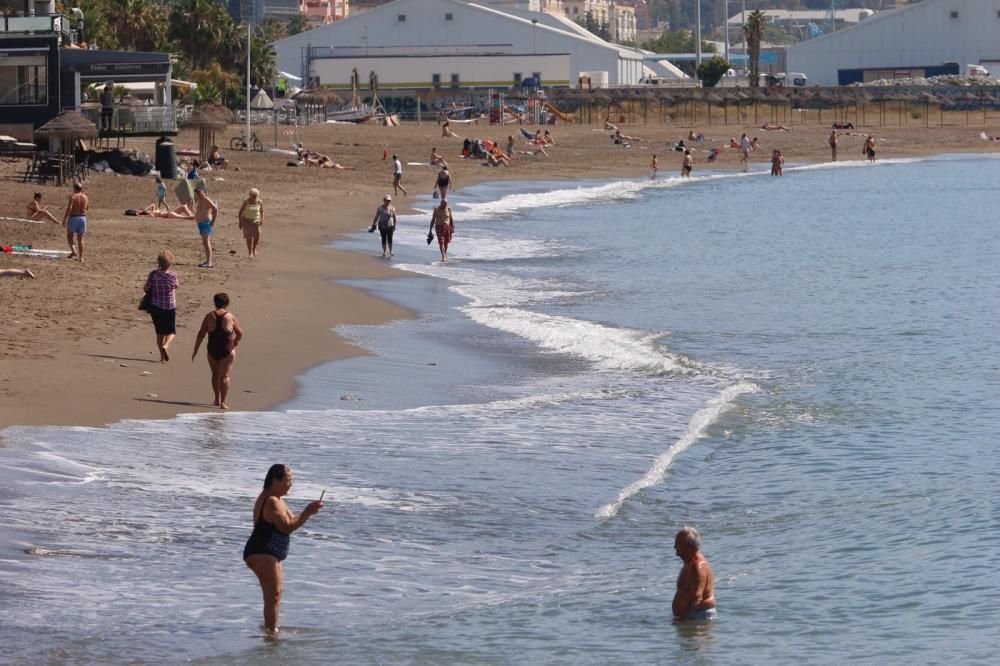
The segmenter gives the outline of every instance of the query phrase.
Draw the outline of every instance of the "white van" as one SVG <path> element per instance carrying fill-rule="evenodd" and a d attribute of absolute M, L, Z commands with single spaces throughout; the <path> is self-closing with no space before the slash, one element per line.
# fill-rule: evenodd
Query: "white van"
<path fill-rule="evenodd" d="M 796 72 L 788 72 L 783 75 L 784 80 L 782 84 L 787 87 L 804 87 L 808 85 L 808 81 L 806 76 L 804 73 Z"/>

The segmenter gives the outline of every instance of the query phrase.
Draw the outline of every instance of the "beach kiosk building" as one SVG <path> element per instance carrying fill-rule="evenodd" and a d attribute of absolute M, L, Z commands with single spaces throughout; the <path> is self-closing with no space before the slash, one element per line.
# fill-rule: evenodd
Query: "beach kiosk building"
<path fill-rule="evenodd" d="M 396 0 L 353 17 L 277 41 L 274 45 L 279 70 L 296 73 L 311 84 L 349 89 L 352 69 L 366 82 L 373 72 L 378 78 L 381 91 L 463 90 L 512 87 L 531 77 L 546 86 L 575 86 L 581 72 L 606 72 L 608 85 L 636 85 L 644 73 L 642 54 L 552 23 L 552 16 L 522 11 L 512 12 L 456 0 Z"/>
<path fill-rule="evenodd" d="M 154 93 L 148 104 L 130 106 L 116 105 L 109 125 L 101 132 L 101 136 L 158 135 L 176 133 L 176 111 L 171 98 L 171 65 L 168 53 L 147 53 L 84 49 L 79 47 L 82 18 L 70 17 L 55 11 L 54 3 L 45 2 L 25 7 L 22 11 L 0 16 L 0 133 L 24 140 L 30 139 L 33 131 L 66 110 L 75 110 L 100 126 L 101 108 L 99 103 L 85 101 L 84 92 L 91 84 L 147 82 L 153 85 Z"/>

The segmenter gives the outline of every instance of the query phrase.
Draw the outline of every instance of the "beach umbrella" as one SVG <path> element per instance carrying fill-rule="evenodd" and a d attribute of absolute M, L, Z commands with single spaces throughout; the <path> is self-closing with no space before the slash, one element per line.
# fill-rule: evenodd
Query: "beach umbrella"
<path fill-rule="evenodd" d="M 724 112 L 727 116 L 728 107 L 725 100 L 719 95 L 711 91 L 704 94 L 702 98 L 705 102 L 708 119 L 708 125 L 712 126 L 712 105 L 720 106 L 724 106 Z"/>
<path fill-rule="evenodd" d="M 918 96 L 919 100 L 924 102 L 925 110 L 924 114 L 925 120 L 925 127 L 929 125 L 929 108 L 930 104 L 941 105 L 941 100 L 931 93 L 926 91 L 924 91 Z"/>
<path fill-rule="evenodd" d="M 224 128 L 233 121 L 233 113 L 226 108 L 218 105 L 210 105 L 196 111 L 184 125 L 199 128 L 199 156 L 201 160 L 206 160 L 211 152 L 212 146 L 216 144 L 215 133 Z"/>
<path fill-rule="evenodd" d="M 77 140 L 97 138 L 99 134 L 95 124 L 75 111 L 64 111 L 54 118 L 34 131 L 34 136 L 48 139 L 50 151 L 59 155 L 59 167 L 57 183 L 60 186 L 75 169 L 75 162 L 73 145 Z"/>
<path fill-rule="evenodd" d="M 669 107 L 674 106 L 676 102 L 673 96 L 672 96 L 665 90 L 656 91 L 656 96 L 659 106 L 660 121 L 662 124 L 664 115 L 664 107 Z"/>
<path fill-rule="evenodd" d="M 329 106 L 344 106 L 345 100 L 332 90 L 316 88 L 302 90 L 292 98 L 297 102 L 309 106 L 317 107 L 321 106 L 325 108 Z"/>
<path fill-rule="evenodd" d="M 978 107 L 980 103 L 980 97 L 971 91 L 969 91 L 957 97 L 957 99 L 962 102 L 966 112 L 966 116 L 967 126 L 970 122 L 970 109 L 974 107 Z"/>

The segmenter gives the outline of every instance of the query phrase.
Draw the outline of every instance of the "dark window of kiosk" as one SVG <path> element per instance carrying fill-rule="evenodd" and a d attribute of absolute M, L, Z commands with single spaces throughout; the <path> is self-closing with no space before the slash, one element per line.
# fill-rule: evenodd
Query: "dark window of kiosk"
<path fill-rule="evenodd" d="M 0 106 L 27 105 L 42 105 L 47 104 L 47 58 L 43 55 L 9 57 L 0 59 Z"/>

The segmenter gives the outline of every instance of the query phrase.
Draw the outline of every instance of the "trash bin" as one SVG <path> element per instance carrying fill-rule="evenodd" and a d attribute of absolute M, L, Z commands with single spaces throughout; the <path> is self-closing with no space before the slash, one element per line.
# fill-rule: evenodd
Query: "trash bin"
<path fill-rule="evenodd" d="M 166 179 L 175 179 L 177 176 L 177 168 L 176 151 L 174 143 L 164 137 L 156 141 L 155 160 L 156 169 L 160 172 L 161 178 Z"/>

